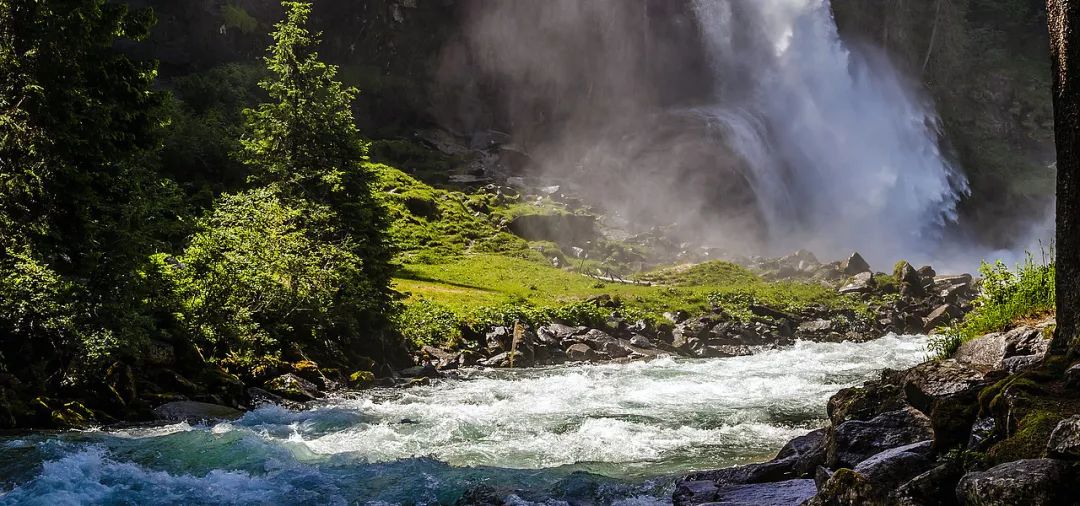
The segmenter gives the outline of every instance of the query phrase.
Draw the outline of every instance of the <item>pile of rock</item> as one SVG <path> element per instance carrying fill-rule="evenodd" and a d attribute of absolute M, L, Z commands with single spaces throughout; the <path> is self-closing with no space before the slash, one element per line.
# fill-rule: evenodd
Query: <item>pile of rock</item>
<path fill-rule="evenodd" d="M 927 362 L 906 371 L 884 371 L 880 379 L 837 393 L 828 403 L 829 426 L 792 441 L 771 462 L 685 476 L 673 496 L 675 505 L 719 504 L 914 505 L 1014 505 L 1076 504 L 1080 476 L 1080 400 L 1064 394 L 1052 380 L 1042 379 L 1043 388 L 1055 391 L 1052 403 L 1029 378 L 1047 373 L 1048 323 L 985 336 L 965 344 L 953 358 Z M 1080 377 L 1080 364 L 1074 375 Z"/>

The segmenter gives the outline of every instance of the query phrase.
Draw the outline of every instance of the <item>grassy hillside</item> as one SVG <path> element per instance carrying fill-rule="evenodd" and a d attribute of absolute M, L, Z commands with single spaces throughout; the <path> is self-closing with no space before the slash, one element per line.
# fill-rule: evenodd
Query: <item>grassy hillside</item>
<path fill-rule="evenodd" d="M 557 320 L 572 324 L 600 324 L 613 314 L 660 324 L 663 312 L 678 311 L 700 313 L 718 306 L 736 317 L 749 319 L 751 304 L 761 304 L 792 312 L 815 304 L 864 310 L 867 304 L 815 283 L 766 282 L 747 269 L 730 263 L 717 261 L 694 265 L 673 266 L 631 276 L 637 284 L 604 281 L 576 271 L 591 271 L 596 262 L 561 262 L 562 268 L 552 265 L 552 257 L 565 258 L 558 245 L 548 242 L 529 242 L 508 232 L 505 225 L 512 218 L 523 213 L 565 213 L 555 205 L 533 205 L 487 193 L 474 194 L 434 188 L 390 166 L 379 165 L 379 186 L 393 220 L 392 235 L 401 247 L 399 258 L 402 266 L 395 280 L 395 288 L 403 294 L 406 308 L 401 325 L 414 345 L 447 344 L 471 329 L 480 332 L 490 325 L 507 324 L 519 319 L 535 323 Z"/>

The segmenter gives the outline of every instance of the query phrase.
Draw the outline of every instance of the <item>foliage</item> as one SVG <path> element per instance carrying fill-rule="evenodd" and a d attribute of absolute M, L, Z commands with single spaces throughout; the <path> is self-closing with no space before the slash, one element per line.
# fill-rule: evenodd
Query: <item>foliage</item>
<path fill-rule="evenodd" d="M 1055 310 L 1055 266 L 1053 257 L 1039 263 L 1030 255 L 1012 271 L 1001 260 L 992 264 L 984 263 L 980 268 L 982 287 L 980 295 L 974 302 L 975 308 L 957 325 L 943 329 L 942 333 L 934 338 L 930 344 L 931 353 L 938 357 L 948 357 L 964 342 L 987 333 L 1003 331 L 1020 320 L 1050 313 Z"/>
<path fill-rule="evenodd" d="M 417 348 L 427 345 L 450 347 L 461 340 L 461 332 L 457 316 L 449 309 L 435 302 L 425 299 L 420 299 L 409 305 L 399 316 L 398 329 L 411 345 Z"/>
<path fill-rule="evenodd" d="M 22 370 L 24 379 L 50 388 L 78 384 L 93 376 L 90 371 L 79 372 L 106 358 L 115 359 L 134 354 L 153 326 L 136 273 L 174 216 L 170 208 L 172 187 L 153 173 L 151 152 L 157 143 L 161 95 L 151 90 L 156 71 L 152 64 L 133 61 L 116 49 L 118 39 L 144 39 L 154 19 L 148 11 L 129 11 L 125 6 L 103 0 L 52 2 L 33 0 L 22 2 L 0 2 L 0 274 L 0 353 L 4 368 Z"/>
<path fill-rule="evenodd" d="M 258 21 L 245 10 L 243 8 L 232 3 L 227 3 L 221 7 L 221 15 L 227 28 L 238 28 L 243 34 L 250 34 L 254 32 L 258 29 Z"/>
<path fill-rule="evenodd" d="M 659 314 L 666 311 L 702 312 L 718 306 L 736 317 L 750 319 L 750 304 L 763 304 L 783 310 L 793 311 L 816 305 L 852 310 L 858 315 L 870 315 L 866 303 L 838 294 L 834 290 L 812 283 L 769 283 L 739 268 L 719 263 L 704 264 L 699 285 L 685 277 L 680 286 L 650 286 L 614 283 L 598 283 L 595 279 L 551 266 L 547 263 L 504 255 L 476 254 L 445 260 L 439 263 L 408 264 L 399 272 L 394 286 L 408 295 L 406 305 L 410 307 L 418 303 L 436 304 L 456 315 L 462 328 L 480 331 L 488 327 L 521 321 L 533 325 L 555 320 L 574 325 L 602 325 L 614 312 L 630 320 L 645 320 L 655 324 L 664 320 Z M 670 268 L 641 276 L 656 279 L 672 276 Z M 602 296 L 609 296 L 613 305 L 602 307 L 589 301 Z"/>
<path fill-rule="evenodd" d="M 202 220 L 173 273 L 183 320 L 208 357 L 243 365 L 284 358 L 297 359 L 307 357 L 339 363 L 364 354 L 380 354 L 395 307 L 390 285 L 392 250 L 384 234 L 384 211 L 371 191 L 372 171 L 365 161 L 364 146 L 353 122 L 350 104 L 356 92 L 335 80 L 336 69 L 320 61 L 313 50 L 319 41 L 305 28 L 311 4 L 286 1 L 287 18 L 278 25 L 266 62 L 272 76 L 261 82 L 271 101 L 244 112 L 248 131 L 241 140 L 241 160 L 252 169 L 255 189 L 220 197 L 213 211 Z"/>
<path fill-rule="evenodd" d="M 744 284 L 753 282 L 758 280 L 757 276 L 745 268 L 729 262 L 716 261 L 680 266 L 660 270 L 636 276 L 638 280 L 664 285 L 685 286 L 711 284 Z"/>

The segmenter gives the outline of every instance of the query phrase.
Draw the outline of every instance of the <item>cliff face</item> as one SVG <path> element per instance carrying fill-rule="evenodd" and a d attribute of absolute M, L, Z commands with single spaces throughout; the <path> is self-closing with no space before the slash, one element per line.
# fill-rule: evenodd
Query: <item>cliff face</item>
<path fill-rule="evenodd" d="M 686 107 L 708 100 L 715 82 L 690 2 L 653 0 L 641 2 L 557 0 L 549 2 L 503 2 L 488 0 L 361 0 L 316 2 L 313 21 L 324 34 L 323 58 L 340 65 L 343 79 L 363 90 L 356 114 L 367 137 L 413 139 L 418 130 L 440 126 L 468 144 L 491 138 L 491 131 L 511 133 L 513 146 L 546 170 L 584 165 L 590 149 L 598 143 L 651 146 L 610 162 L 624 167 L 623 158 L 657 166 L 671 165 L 671 159 L 661 155 L 671 136 L 681 139 L 687 129 L 683 118 L 649 116 L 658 109 Z M 943 139 L 951 157 L 968 177 L 972 193 L 963 201 L 958 231 L 998 247 L 1016 246 L 1018 233 L 1049 208 L 1053 193 L 1053 148 L 1045 15 L 1042 0 L 889 0 L 878 2 L 831 0 L 842 38 L 872 54 L 884 54 L 909 78 L 920 82 L 941 116 Z M 257 65 L 269 41 L 267 34 L 282 12 L 277 0 L 131 0 L 132 5 L 153 7 L 160 21 L 144 54 L 159 59 L 165 80 L 231 62 Z M 693 142 L 694 162 L 666 173 L 665 179 L 693 180 L 696 188 L 712 185 L 736 199 L 708 196 L 707 202 L 729 202 L 735 211 L 754 205 L 739 177 L 716 178 L 704 173 L 720 166 L 722 174 L 737 174 L 737 161 L 722 147 L 708 147 L 709 141 Z M 578 138 L 583 131 L 592 137 L 582 149 L 559 152 L 550 145 L 565 147 L 565 137 Z M 646 136 L 640 131 L 640 124 L 656 124 Z M 625 199 L 642 200 L 629 188 Z"/>
<path fill-rule="evenodd" d="M 1053 118 L 1050 91 L 1050 70 L 1044 1 L 1040 0 L 891 0 L 876 2 L 857 0 L 832 0 L 834 15 L 842 35 L 849 43 L 862 44 L 884 52 L 906 75 L 921 82 L 936 105 L 941 118 L 944 136 L 956 162 L 963 168 L 971 184 L 971 193 L 962 210 L 965 225 L 990 243 L 1006 246 L 1027 219 L 1048 209 L 1054 192 Z"/>

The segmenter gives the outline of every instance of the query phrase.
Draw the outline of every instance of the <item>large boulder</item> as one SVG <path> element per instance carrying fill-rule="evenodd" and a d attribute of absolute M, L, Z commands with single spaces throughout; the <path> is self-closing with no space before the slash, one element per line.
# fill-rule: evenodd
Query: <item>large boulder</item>
<path fill-rule="evenodd" d="M 926 362 L 908 370 L 903 380 L 903 387 L 908 403 L 929 417 L 933 428 L 935 449 L 946 449 L 968 442 L 971 428 L 978 411 L 978 393 L 989 383 L 982 373 L 954 359 L 945 360 Z"/>
<path fill-rule="evenodd" d="M 801 504 L 813 498 L 817 491 L 814 481 L 810 479 L 797 479 L 778 482 L 755 484 L 739 485 L 720 488 L 715 495 L 714 503 L 718 505 L 733 506 L 785 506 Z"/>
<path fill-rule="evenodd" d="M 883 451 L 861 462 L 853 469 L 868 479 L 875 490 L 885 493 L 893 490 L 898 486 L 933 467 L 933 461 L 930 455 L 931 441 L 924 441 Z"/>
<path fill-rule="evenodd" d="M 827 445 L 827 463 L 830 468 L 852 468 L 865 460 L 886 450 L 903 446 L 931 439 L 933 435 L 929 419 L 921 413 L 911 408 L 904 408 L 899 410 L 883 413 L 868 421 L 851 420 L 834 427 L 830 433 Z"/>
<path fill-rule="evenodd" d="M 954 496 L 948 492 L 954 489 L 963 472 L 961 468 L 955 461 L 951 461 L 933 468 L 916 476 L 897 488 L 892 495 L 893 502 L 899 506 L 953 506 L 956 501 Z"/>
<path fill-rule="evenodd" d="M 867 261 L 857 252 L 854 252 L 849 258 L 841 263 L 840 267 L 844 274 L 848 276 L 854 276 L 861 273 L 871 272 L 871 268 Z"/>
<path fill-rule="evenodd" d="M 956 494 L 960 504 L 967 506 L 1004 505 L 1042 506 L 1075 504 L 1077 482 L 1065 463 L 1059 460 L 1047 459 L 1025 459 L 1006 463 L 982 472 L 972 472 L 963 476 L 956 488 Z"/>
<path fill-rule="evenodd" d="M 599 356 L 594 350 L 584 343 L 576 343 L 568 347 L 565 351 L 566 356 L 568 360 L 575 362 L 593 361 L 599 358 Z"/>
<path fill-rule="evenodd" d="M 1050 341 L 1041 327 L 1022 326 L 1006 332 L 988 334 L 963 343 L 954 355 L 954 359 L 968 367 L 984 373 L 996 371 L 1018 372 L 1042 361 L 1048 351 Z"/>
<path fill-rule="evenodd" d="M 869 420 L 885 412 L 898 410 L 903 408 L 907 405 L 898 379 L 899 371 L 888 370 L 883 372 L 881 379 L 867 382 L 862 386 L 842 389 L 831 397 L 827 404 L 827 413 L 833 425 L 837 425 L 850 420 Z"/>

